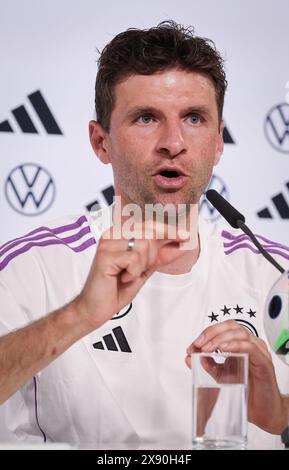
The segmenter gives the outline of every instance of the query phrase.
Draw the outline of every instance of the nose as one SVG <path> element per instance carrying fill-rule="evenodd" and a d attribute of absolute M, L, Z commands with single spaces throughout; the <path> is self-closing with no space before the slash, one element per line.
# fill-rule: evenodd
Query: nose
<path fill-rule="evenodd" d="M 157 151 L 162 154 L 169 157 L 173 158 L 186 151 L 186 146 L 182 128 L 180 122 L 171 121 L 173 122 L 167 122 L 163 124 L 159 132 L 159 137 L 157 143 Z"/>

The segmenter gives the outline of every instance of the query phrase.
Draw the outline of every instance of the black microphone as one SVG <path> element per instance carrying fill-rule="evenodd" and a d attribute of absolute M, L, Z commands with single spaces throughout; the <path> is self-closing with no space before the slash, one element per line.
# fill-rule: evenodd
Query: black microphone
<path fill-rule="evenodd" d="M 227 221 L 233 228 L 240 228 L 251 240 L 261 253 L 279 272 L 283 273 L 285 272 L 284 268 L 280 266 L 278 262 L 267 252 L 254 235 L 249 228 L 245 225 L 245 217 L 239 212 L 225 199 L 214 189 L 211 189 L 206 192 L 206 196 L 209 201 Z"/>

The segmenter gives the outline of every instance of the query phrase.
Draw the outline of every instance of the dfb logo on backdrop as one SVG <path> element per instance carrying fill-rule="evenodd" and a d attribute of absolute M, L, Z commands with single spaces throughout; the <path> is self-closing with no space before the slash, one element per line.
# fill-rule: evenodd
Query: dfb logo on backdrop
<path fill-rule="evenodd" d="M 213 221 L 217 220 L 220 216 L 219 212 L 217 211 L 205 197 L 205 192 L 210 189 L 214 189 L 226 199 L 229 197 L 227 188 L 224 182 L 220 177 L 215 174 L 213 174 L 209 184 L 205 191 L 200 200 L 200 213 L 203 218 Z"/>
<path fill-rule="evenodd" d="M 11 171 L 6 180 L 5 189 L 5 195 L 10 206 L 19 213 L 29 216 L 35 216 L 47 211 L 54 201 L 55 195 L 55 185 L 51 176 L 48 171 L 44 168 L 32 163 L 26 163 L 18 166 Z"/>
<path fill-rule="evenodd" d="M 285 153 L 289 153 L 289 103 L 281 103 L 271 108 L 267 115 L 265 119 L 265 123 L 264 127 L 266 136 L 268 141 L 274 148 L 280 152 Z"/>

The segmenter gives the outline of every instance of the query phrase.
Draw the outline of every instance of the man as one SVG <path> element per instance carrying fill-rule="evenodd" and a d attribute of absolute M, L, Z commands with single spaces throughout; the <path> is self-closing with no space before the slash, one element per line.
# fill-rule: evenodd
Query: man
<path fill-rule="evenodd" d="M 198 202 L 223 151 L 222 112 L 226 82 L 221 58 L 212 44 L 170 21 L 148 30 L 131 29 L 116 36 L 101 54 L 96 82 L 96 104 L 97 120 L 90 123 L 90 141 L 95 152 L 103 163 L 112 165 L 116 195 L 121 199 L 113 210 L 104 210 L 95 222 L 82 217 L 40 229 L 1 247 L 1 285 L 0 394 L 2 403 L 9 397 L 9 427 L 22 441 L 65 441 L 77 446 L 94 446 L 125 442 L 129 445 L 148 445 L 152 442 L 179 442 L 189 444 L 191 433 L 190 410 L 190 372 L 185 362 L 193 350 L 212 351 L 216 350 L 249 352 L 250 361 L 249 421 L 261 429 L 255 435 L 274 442 L 266 432 L 279 435 L 286 426 L 289 406 L 287 397 L 280 394 L 270 355 L 265 343 L 257 335 L 262 336 L 262 312 L 266 295 L 278 274 L 252 247 L 245 236 L 225 231 L 220 234 L 217 229 L 197 221 Z M 170 231 L 169 214 L 163 223 L 150 219 L 143 225 L 146 206 L 156 204 L 186 208 L 177 215 L 189 230 Z M 136 219 L 133 236 L 126 224 L 130 212 L 125 209 L 132 203 L 141 209 L 141 217 Z M 280 244 L 277 251 L 281 257 L 287 253 Z M 183 249 L 189 237 L 190 246 Z"/>

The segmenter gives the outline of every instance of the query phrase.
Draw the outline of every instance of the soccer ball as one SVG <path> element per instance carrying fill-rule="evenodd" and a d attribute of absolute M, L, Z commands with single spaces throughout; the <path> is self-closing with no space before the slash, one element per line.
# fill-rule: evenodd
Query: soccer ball
<path fill-rule="evenodd" d="M 289 271 L 282 274 L 271 289 L 267 298 L 265 310 L 264 323 L 265 331 L 269 342 L 273 350 L 283 362 L 289 365 Z"/>

